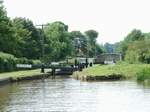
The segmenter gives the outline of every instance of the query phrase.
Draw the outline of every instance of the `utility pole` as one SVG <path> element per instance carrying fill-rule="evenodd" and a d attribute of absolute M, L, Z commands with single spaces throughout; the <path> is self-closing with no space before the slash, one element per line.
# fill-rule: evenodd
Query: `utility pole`
<path fill-rule="evenodd" d="M 41 51 L 42 49 L 41 54 L 41 61 L 44 62 L 45 49 L 44 46 L 44 36 L 45 38 L 44 30 L 44 26 L 48 26 L 46 24 L 42 24 L 40 25 L 36 25 L 36 26 L 42 27 L 42 31 L 41 44 L 41 48 L 42 46 Z"/>
<path fill-rule="evenodd" d="M 41 48 L 42 46 L 41 51 L 42 49 L 41 54 L 41 59 L 42 63 L 41 72 L 44 73 L 44 57 L 45 53 L 44 42 L 44 36 L 45 38 L 44 30 L 44 26 L 48 26 L 46 25 L 43 24 L 39 25 L 35 25 L 38 26 L 42 27 L 42 31 L 41 44 Z"/>

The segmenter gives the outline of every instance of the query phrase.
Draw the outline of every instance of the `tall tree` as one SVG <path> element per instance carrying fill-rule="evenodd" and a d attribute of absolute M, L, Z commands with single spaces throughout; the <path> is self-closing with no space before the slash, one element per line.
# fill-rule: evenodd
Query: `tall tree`
<path fill-rule="evenodd" d="M 88 53 L 89 51 L 89 56 L 92 57 L 95 55 L 96 55 L 96 40 L 98 36 L 98 32 L 94 30 L 89 30 L 85 32 L 86 35 L 88 39 L 89 43 L 89 48 L 88 46 L 89 50 Z"/>
<path fill-rule="evenodd" d="M 70 37 L 68 31 L 68 26 L 61 22 L 57 21 L 53 23 L 49 23 L 44 29 L 44 30 L 46 37 L 46 41 L 45 45 L 46 55 L 47 60 L 52 61 L 56 61 L 64 59 L 66 57 L 71 54 L 71 50 L 72 46 Z"/>
<path fill-rule="evenodd" d="M 8 53 L 15 54 L 16 50 L 16 43 L 15 32 L 13 28 L 10 20 L 7 16 L 6 10 L 4 8 L 3 3 L 4 2 L 0 1 L 0 51 L 6 52 Z"/>
<path fill-rule="evenodd" d="M 133 30 L 126 36 L 124 40 L 118 43 L 116 44 L 118 44 L 116 49 L 118 53 L 119 52 L 121 52 L 124 56 L 127 50 L 129 45 L 136 41 L 144 40 L 144 34 L 140 31 L 142 30 L 133 29 L 135 30 Z"/>
<path fill-rule="evenodd" d="M 84 35 L 79 31 L 74 31 L 70 32 L 70 35 L 72 40 L 74 44 L 73 43 L 74 47 L 74 51 L 75 55 L 83 56 L 87 56 L 88 50 L 88 41 L 85 35 Z"/>
<path fill-rule="evenodd" d="M 18 52 L 17 56 L 20 57 L 26 57 L 30 59 L 39 59 L 39 58 L 41 54 L 41 42 L 40 44 L 41 37 L 40 30 L 38 29 L 34 26 L 32 21 L 28 19 L 24 18 L 16 18 L 12 20 L 12 22 L 16 32 L 16 36 L 18 40 Z"/>
<path fill-rule="evenodd" d="M 139 41 L 136 41 L 129 45 L 127 52 L 125 56 L 126 61 L 128 61 L 130 63 L 142 62 L 146 63 L 150 63 L 150 40 L 143 40 Z"/>

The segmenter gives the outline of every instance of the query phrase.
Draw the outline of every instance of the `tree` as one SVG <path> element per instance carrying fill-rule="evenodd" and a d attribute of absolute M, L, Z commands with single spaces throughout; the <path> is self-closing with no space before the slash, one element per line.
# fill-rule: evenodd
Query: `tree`
<path fill-rule="evenodd" d="M 41 41 L 41 36 L 40 32 L 42 32 L 34 26 L 32 21 L 28 19 L 24 18 L 16 18 L 12 20 L 13 27 L 15 28 L 18 46 L 18 50 L 16 51 L 18 51 L 16 55 L 18 57 L 26 57 L 30 59 L 39 59 L 41 55 L 41 44 L 40 39 Z"/>
<path fill-rule="evenodd" d="M 104 46 L 106 53 L 114 53 L 114 44 L 106 43 L 105 42 Z"/>
<path fill-rule="evenodd" d="M 96 45 L 96 55 L 98 55 L 104 52 L 103 46 L 98 44 L 97 42 Z"/>
<path fill-rule="evenodd" d="M 85 35 L 84 35 L 79 31 L 74 31 L 70 32 L 70 35 L 72 40 L 74 44 L 74 52 L 75 54 L 73 55 L 87 56 L 88 54 L 88 41 Z"/>
<path fill-rule="evenodd" d="M 124 41 L 129 42 L 127 43 L 131 43 L 138 40 L 143 40 L 144 38 L 144 34 L 140 31 L 142 30 L 135 29 L 131 31 L 126 37 Z"/>
<path fill-rule="evenodd" d="M 141 41 L 135 41 L 134 43 L 130 44 L 126 54 L 125 57 L 126 61 L 128 61 L 130 63 L 142 62 L 143 63 L 150 63 L 150 40 L 143 40 Z"/>
<path fill-rule="evenodd" d="M 89 51 L 89 56 L 92 57 L 95 55 L 96 55 L 96 40 L 98 36 L 98 32 L 94 30 L 89 30 L 85 32 L 86 35 L 88 39 L 89 47 L 88 45 L 89 50 L 88 53 Z"/>
<path fill-rule="evenodd" d="M 0 1 L 0 51 L 9 53 L 14 54 L 15 54 L 16 50 L 17 46 L 16 48 L 16 43 L 15 32 L 12 25 L 10 20 L 7 16 L 7 14 L 3 6 L 2 1 Z"/>
<path fill-rule="evenodd" d="M 57 61 L 61 60 L 65 58 L 69 55 L 71 55 L 72 46 L 71 41 L 71 39 L 68 32 L 68 26 L 61 22 L 58 21 L 53 23 L 48 23 L 47 25 L 44 29 L 44 30 L 46 37 L 45 44 L 46 56 L 45 58 L 49 61 Z"/>
<path fill-rule="evenodd" d="M 94 30 L 89 30 L 85 32 L 85 33 L 88 38 L 91 45 L 95 45 L 97 37 L 98 37 L 98 32 Z"/>
<path fill-rule="evenodd" d="M 128 46 L 135 42 L 136 41 L 140 41 L 144 40 L 144 33 L 140 32 L 142 31 L 140 30 L 135 29 L 133 30 L 126 36 L 124 40 L 118 43 L 117 42 L 116 52 L 119 52 L 123 54 L 123 56 L 125 56 L 127 49 L 128 51 Z"/>

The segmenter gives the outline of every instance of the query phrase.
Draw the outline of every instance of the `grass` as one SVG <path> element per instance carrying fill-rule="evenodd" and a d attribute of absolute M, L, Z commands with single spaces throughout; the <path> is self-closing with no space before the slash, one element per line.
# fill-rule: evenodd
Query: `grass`
<path fill-rule="evenodd" d="M 121 75 L 127 79 L 135 78 L 136 79 L 139 81 L 143 81 L 148 80 L 150 81 L 150 65 L 146 64 L 134 64 L 120 63 L 122 64 L 110 65 L 95 65 L 92 67 L 88 67 L 90 68 L 85 69 L 81 72 L 77 72 L 73 73 L 76 75 L 83 76 L 93 76 L 91 77 L 100 76 L 107 76 L 116 74 L 117 75 Z M 4 73 L 0 73 L 0 79 L 8 78 L 17 79 L 15 78 L 29 77 L 40 75 L 42 75 L 42 73 L 40 73 L 40 69 L 35 69 L 37 70 L 32 70 L 20 71 Z"/>
<path fill-rule="evenodd" d="M 31 70 L 19 71 L 4 73 L 0 73 L 0 79 L 9 78 L 15 79 L 18 78 L 26 77 L 38 75 L 42 75 L 44 73 L 40 73 L 40 69 L 35 69 L 37 70 Z"/>
<path fill-rule="evenodd" d="M 127 79 L 136 78 L 137 78 L 137 74 L 140 73 L 141 70 L 145 68 L 150 68 L 150 65 L 146 64 L 134 64 L 120 63 L 122 64 L 110 65 L 94 65 L 94 66 L 83 70 L 83 72 L 74 73 L 76 74 L 88 76 L 107 76 L 116 74 L 117 75 L 121 75 Z"/>

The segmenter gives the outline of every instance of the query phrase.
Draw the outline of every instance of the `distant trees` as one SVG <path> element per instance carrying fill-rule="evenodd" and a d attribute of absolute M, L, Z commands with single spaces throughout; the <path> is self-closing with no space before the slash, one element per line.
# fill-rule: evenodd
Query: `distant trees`
<path fill-rule="evenodd" d="M 98 44 L 97 46 L 95 45 L 97 44 L 96 41 L 97 38 L 99 33 L 97 31 L 93 30 L 89 30 L 85 32 L 86 35 L 88 39 L 89 44 L 88 45 L 89 51 L 88 49 L 89 55 L 90 56 L 95 56 L 97 51 L 97 49 L 96 48 L 100 49 L 99 48 Z M 99 50 L 98 49 L 98 51 L 99 51 Z"/>
<path fill-rule="evenodd" d="M 135 30 L 133 30 L 126 36 L 124 40 L 120 42 L 115 44 L 116 48 L 116 52 L 119 52 L 123 54 L 124 56 L 124 58 L 127 62 L 132 63 L 140 63 L 138 62 L 145 63 L 150 63 L 150 33 L 142 33 L 141 30 L 133 29 Z"/>
<path fill-rule="evenodd" d="M 150 40 L 143 40 L 141 41 L 136 41 L 128 46 L 128 49 L 125 56 L 125 60 L 129 62 L 130 63 L 136 63 L 141 62 L 146 63 L 150 63 Z"/>
<path fill-rule="evenodd" d="M 115 48 L 114 44 L 106 43 L 104 45 L 105 52 L 108 53 L 114 53 Z"/>
<path fill-rule="evenodd" d="M 74 31 L 70 32 L 70 34 L 71 38 L 74 43 L 74 52 L 76 56 L 77 54 L 80 55 L 87 57 L 93 57 L 98 54 L 102 53 L 103 51 L 101 47 L 96 41 L 96 40 L 98 36 L 98 32 L 94 30 L 90 30 L 86 31 L 83 35 L 80 31 Z"/>
<path fill-rule="evenodd" d="M 74 52 L 73 55 L 76 56 L 80 55 L 81 57 L 81 55 L 84 56 L 88 56 L 88 41 L 86 36 L 79 31 L 72 31 L 71 33 L 70 31 L 70 35 L 73 43 Z"/>
<path fill-rule="evenodd" d="M 118 42 L 114 44 L 106 43 L 104 44 L 104 48 L 106 53 L 121 53 L 122 55 L 124 60 L 130 63 L 150 63 L 150 33 L 144 33 L 140 30 L 136 29 L 133 29 L 124 39 L 123 41 Z"/>
<path fill-rule="evenodd" d="M 116 47 L 117 52 L 122 52 L 120 53 L 125 54 L 126 50 L 127 51 L 129 44 L 131 44 L 135 41 L 138 41 L 139 39 L 139 41 L 144 39 L 144 34 L 139 30 L 135 29 L 131 31 L 124 39 L 124 40 L 119 43 L 118 44 L 117 49 Z"/>

